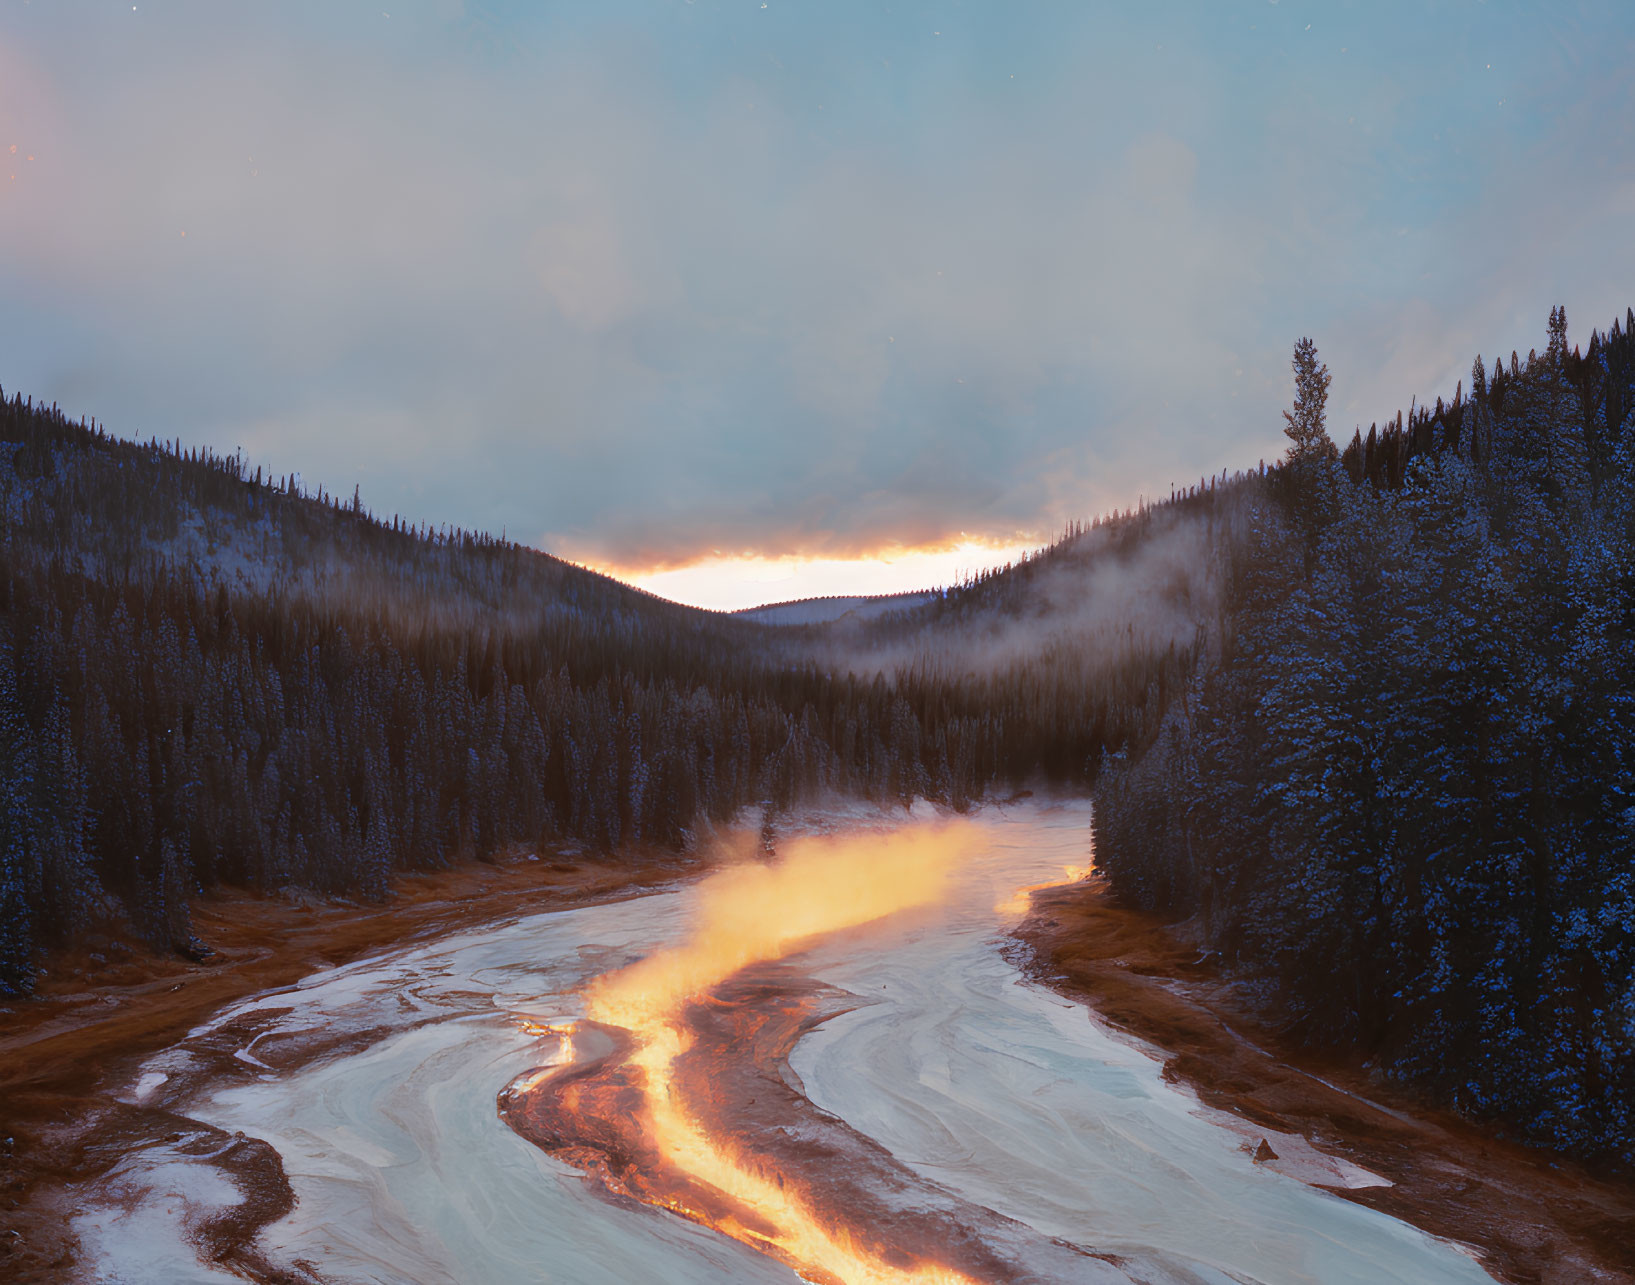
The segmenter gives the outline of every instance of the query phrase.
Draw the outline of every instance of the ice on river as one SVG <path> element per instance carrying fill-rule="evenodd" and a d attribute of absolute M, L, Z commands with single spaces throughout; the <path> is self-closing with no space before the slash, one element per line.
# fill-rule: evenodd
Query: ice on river
<path fill-rule="evenodd" d="M 1060 1238 L 1141 1260 L 1152 1256 L 1235 1280 L 1343 1285 L 1484 1281 L 1491 1279 L 1466 1255 L 1401 1222 L 1257 1165 L 1244 1142 L 1262 1135 L 1201 1107 L 1192 1093 L 1166 1083 L 1152 1054 L 1090 1019 L 1084 1008 L 1022 978 L 996 947 L 992 907 L 1017 887 L 1087 861 L 1088 808 L 1061 806 L 979 814 L 972 821 L 990 836 L 961 878 L 962 890 L 939 919 L 906 927 L 868 952 L 820 944 L 804 961 L 810 974 L 871 1001 L 809 1033 L 790 1059 L 811 1101 L 887 1147 L 899 1159 L 967 1199 Z M 1333 1185 L 1364 1185 L 1370 1177 L 1351 1166 L 1338 1166 L 1324 1180 Z"/>
<path fill-rule="evenodd" d="M 795 1273 L 733 1241 L 667 1213 L 599 1198 L 579 1171 L 552 1160 L 510 1130 L 496 1114 L 496 1094 L 518 1075 L 562 1055 L 546 1024 L 578 1015 L 581 985 L 682 935 L 694 890 L 683 887 L 621 902 L 519 918 L 372 957 L 239 1004 L 140 1068 L 137 1092 L 212 1127 L 266 1140 L 280 1153 L 298 1204 L 261 1234 L 260 1248 L 275 1264 L 311 1263 L 327 1280 L 385 1282 L 794 1282 Z M 975 816 L 985 841 L 946 906 L 822 940 L 792 962 L 868 1001 L 806 1035 L 791 1060 L 813 1102 L 884 1145 L 921 1175 L 1048 1235 L 1129 1258 L 1136 1277 L 1196 1281 L 1455 1284 L 1489 1279 L 1467 1255 L 1402 1223 L 1252 1163 L 1242 1133 L 1161 1077 L 1157 1060 L 1051 992 L 1025 981 L 1002 952 L 1006 919 L 995 907 L 1018 887 L 1051 879 L 1088 856 L 1088 808 L 1031 804 Z M 187 1249 L 187 1232 L 241 1197 L 222 1173 L 159 1143 L 129 1156 L 103 1193 L 91 1193 L 74 1225 L 96 1279 L 241 1280 L 197 1261 Z M 267 1070 L 269 1033 L 382 1029 L 391 1032 L 362 1049 L 288 1071 Z M 233 1039 L 246 1032 L 231 1082 L 197 1075 L 198 1049 Z"/>

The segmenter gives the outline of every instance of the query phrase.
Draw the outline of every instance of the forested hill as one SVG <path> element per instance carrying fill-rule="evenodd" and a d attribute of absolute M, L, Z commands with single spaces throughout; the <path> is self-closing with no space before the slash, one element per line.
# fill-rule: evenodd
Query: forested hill
<path fill-rule="evenodd" d="M 1635 1162 L 1635 317 L 1573 350 L 1558 310 L 1544 351 L 1488 369 L 1478 357 L 1468 393 L 1359 437 L 1339 456 L 1323 429 L 1327 376 L 1310 351 L 1298 355 L 1290 460 L 1269 476 L 1246 478 L 1221 497 L 1210 533 L 1220 612 L 1155 734 L 1115 758 L 1097 787 L 1097 861 L 1122 896 L 1188 921 L 1203 946 L 1258 984 L 1270 1010 L 1308 1041 L 1358 1047 L 1382 1070 L 1525 1139 L 1619 1165 Z"/>
<path fill-rule="evenodd" d="M 936 590 L 921 591 L 871 596 L 831 596 L 765 604 L 735 612 L 736 617 L 772 625 L 808 625 L 828 623 L 846 616 L 865 619 L 913 608 L 931 600 Z"/>
<path fill-rule="evenodd" d="M 637 843 L 679 847 L 749 803 L 781 808 L 830 790 L 877 800 L 932 799 L 956 808 L 1038 778 L 1097 791 L 1097 859 L 1121 895 L 1182 920 L 1304 1038 L 1360 1048 L 1382 1069 L 1531 1140 L 1620 1164 L 1635 1160 L 1635 314 L 1573 349 L 1558 310 L 1544 352 L 1473 369 L 1470 387 L 1334 447 L 1324 422 L 1327 376 L 1309 342 L 1298 346 L 1289 458 L 1274 467 L 1204 482 L 1162 504 L 1069 530 L 1048 550 L 895 613 L 780 628 L 669 604 L 532 551 L 468 532 L 428 532 L 252 474 L 234 459 L 122 441 L 16 397 L 0 406 L 0 988 L 26 991 L 41 952 L 100 925 L 132 932 L 157 949 L 192 950 L 189 899 L 219 884 L 385 897 L 393 874 L 558 841 L 610 855 Z"/>
<path fill-rule="evenodd" d="M 539 553 L 467 531 L 430 531 L 372 517 L 356 499 L 303 495 L 290 481 L 248 474 L 239 459 L 121 440 L 15 396 L 0 406 L 0 960 L 0 989 L 27 990 L 40 952 L 94 929 L 131 932 L 158 949 L 198 950 L 189 927 L 189 899 L 218 884 L 384 897 L 394 872 L 488 857 L 508 846 L 570 841 L 607 855 L 637 843 L 678 847 L 748 803 L 778 807 L 831 790 L 887 801 L 928 797 L 956 807 L 1039 774 L 1083 784 L 1107 744 L 1123 744 L 1187 658 L 1168 642 L 1128 640 L 1116 656 L 1065 655 L 1028 667 L 1022 654 L 960 676 L 851 660 L 812 630 L 782 630 L 668 603 Z M 941 612 L 993 590 L 987 580 L 936 597 Z"/>

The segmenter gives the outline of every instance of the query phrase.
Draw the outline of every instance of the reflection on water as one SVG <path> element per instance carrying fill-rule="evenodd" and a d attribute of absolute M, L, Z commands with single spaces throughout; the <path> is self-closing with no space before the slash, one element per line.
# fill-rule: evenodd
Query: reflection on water
<path fill-rule="evenodd" d="M 843 880 L 781 886 L 776 868 L 743 874 L 782 898 L 777 915 L 711 901 L 721 883 L 512 921 L 368 959 L 236 1007 L 142 1067 L 143 1081 L 168 1109 L 273 1144 L 299 1201 L 260 1237 L 266 1256 L 299 1278 L 306 1262 L 332 1279 L 486 1282 L 796 1281 L 788 1265 L 686 1218 L 617 1198 L 507 1128 L 494 1109 L 501 1092 L 529 1094 L 564 1071 L 595 1066 L 634 1041 L 643 1081 L 627 1080 L 632 1118 L 656 1123 L 669 1151 L 705 1193 L 712 1185 L 741 1203 L 781 1255 L 853 1278 L 846 1263 L 818 1256 L 780 1195 L 732 1185 L 765 1173 L 720 1149 L 681 1102 L 672 1118 L 647 1090 L 687 1071 L 692 1025 L 676 1021 L 684 1000 L 730 978 L 717 1007 L 733 1021 L 778 1010 L 792 1048 L 786 1093 L 831 1121 L 815 1155 L 841 1131 L 874 1158 L 861 1174 L 904 1175 L 893 1209 L 979 1207 L 996 1253 L 1051 1280 L 1064 1246 L 1081 1246 L 1084 1271 L 1106 1277 L 1117 1254 L 1129 1279 L 1287 1282 L 1486 1281 L 1468 1257 L 1398 1222 L 1255 1165 L 1237 1133 L 1160 1077 L 1158 1063 L 1059 998 L 1026 982 L 1001 952 L 1016 889 L 1055 880 L 1088 859 L 1086 808 L 1030 806 L 941 821 L 919 812 L 888 840 L 879 818 L 856 814 L 845 825 L 883 859 L 894 849 L 912 877 L 851 913 L 819 910 Z M 234 1280 L 187 1254 L 186 1227 L 236 1199 L 221 1171 L 160 1146 L 133 1153 L 75 1223 L 88 1255 L 109 1278 Z M 282 1073 L 248 1064 L 233 1082 L 189 1080 L 203 1045 L 236 1032 L 319 1028 L 384 1029 L 374 1043 L 330 1061 Z M 783 955 L 782 972 L 728 977 L 745 962 Z M 797 1022 L 800 1003 L 837 1013 L 808 1030 Z M 847 873 L 869 889 L 876 874 L 868 861 Z M 933 1264 L 892 1262 L 878 1280 Z M 812 853 L 870 850 L 812 842 Z"/>
<path fill-rule="evenodd" d="M 892 1281 L 959 1284 L 970 1279 L 939 1264 L 887 1265 L 860 1244 L 850 1229 L 821 1217 L 791 1190 L 782 1176 L 762 1173 L 702 1127 L 683 1103 L 673 1069 L 690 1044 L 683 1007 L 752 963 L 781 958 L 801 943 L 942 898 L 949 871 L 963 863 L 972 835 L 940 823 L 888 833 L 797 837 L 787 844 L 775 864 L 746 863 L 713 873 L 698 889 L 696 919 L 684 939 L 590 985 L 585 1006 L 590 1019 L 628 1031 L 635 1042 L 625 1061 L 639 1072 L 641 1124 L 659 1154 L 690 1178 L 728 1197 L 736 1212 L 720 1220 L 688 1206 L 682 1212 L 787 1260 L 805 1272 L 861 1285 Z"/>

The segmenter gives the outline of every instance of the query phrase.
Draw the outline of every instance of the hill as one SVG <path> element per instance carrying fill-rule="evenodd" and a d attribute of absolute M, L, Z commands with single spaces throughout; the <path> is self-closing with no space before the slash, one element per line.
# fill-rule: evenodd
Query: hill
<path fill-rule="evenodd" d="M 742 609 L 734 613 L 737 617 L 769 625 L 807 625 L 827 623 L 850 616 L 857 619 L 870 619 L 887 612 L 904 610 L 923 604 L 936 595 L 929 591 L 869 596 L 831 596 L 797 600 Z"/>
<path fill-rule="evenodd" d="M 1186 933 L 1245 980 L 1274 1021 L 1297 1040 L 1357 1050 L 1382 1071 L 1523 1139 L 1619 1167 L 1635 1161 L 1635 509 L 1635 314 L 1572 350 L 1558 309 L 1544 353 L 1473 371 L 1471 392 L 1355 438 L 1345 453 L 1317 449 L 1267 476 L 1244 479 L 1218 507 L 1208 547 L 1221 610 L 1154 734 L 1113 759 L 1096 786 L 1098 863 L 1123 899 L 1186 922 Z"/>
<path fill-rule="evenodd" d="M 851 665 L 824 628 L 784 630 L 667 602 L 545 555 L 473 532 L 418 527 L 257 473 L 236 458 L 126 441 L 18 397 L 0 403 L 0 758 L 0 988 L 27 990 L 40 952 L 100 932 L 131 932 L 156 949 L 195 952 L 189 900 L 216 885 L 385 898 L 396 871 L 437 869 L 513 846 L 567 841 L 610 856 L 644 844 L 679 850 L 748 803 L 779 808 L 829 790 L 880 800 L 934 799 L 955 807 L 1040 772 L 1083 782 L 1105 736 L 1124 739 L 1123 691 L 1148 688 L 1141 673 L 1102 694 L 1078 691 L 1072 708 L 1093 713 L 1065 750 L 1028 731 L 1033 714 L 1015 677 L 886 672 L 876 663 Z"/>
<path fill-rule="evenodd" d="M 930 799 L 954 808 L 1037 779 L 1095 792 L 1097 862 L 1121 898 L 1174 919 L 1298 1040 L 1358 1050 L 1384 1072 L 1531 1142 L 1616 1166 L 1635 1162 L 1635 459 L 1635 313 L 1572 350 L 1558 310 L 1544 353 L 1473 370 L 1472 387 L 1333 447 L 1326 434 L 1314 352 L 1292 457 L 1274 467 L 1205 481 L 1159 504 L 1073 528 L 1039 554 L 900 608 L 783 626 L 678 607 L 530 550 L 467 531 L 429 531 L 247 472 L 239 460 L 120 440 L 17 398 L 0 406 L 0 986 L 26 991 L 41 952 L 112 925 L 164 950 L 193 951 L 189 899 L 214 885 L 386 898 L 394 874 L 564 840 L 610 861 L 638 846 L 677 850 L 748 803 L 778 809 L 831 790 L 876 800 Z"/>

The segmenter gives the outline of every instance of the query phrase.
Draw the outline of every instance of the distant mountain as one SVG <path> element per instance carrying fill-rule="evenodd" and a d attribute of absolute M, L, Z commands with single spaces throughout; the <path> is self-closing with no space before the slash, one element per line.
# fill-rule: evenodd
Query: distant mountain
<path fill-rule="evenodd" d="M 770 625 L 809 625 L 826 623 L 848 617 L 856 619 L 871 619 L 889 612 L 905 610 L 930 601 L 941 595 L 933 591 L 920 591 L 886 595 L 866 596 L 832 596 L 790 601 L 744 609 L 732 613 L 740 618 Z"/>

